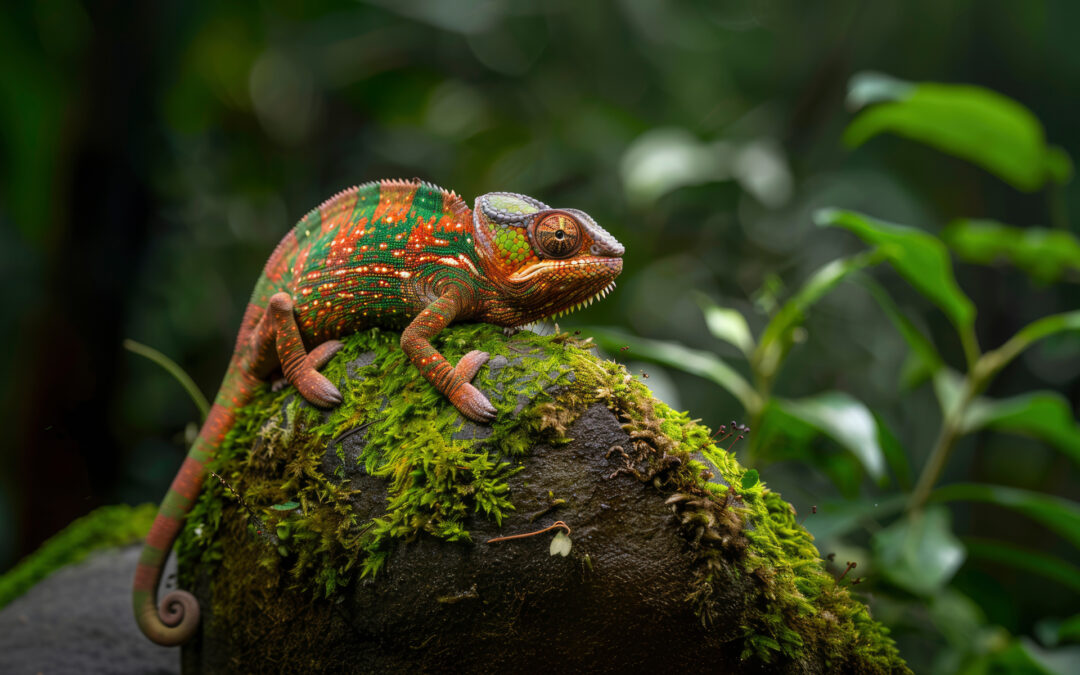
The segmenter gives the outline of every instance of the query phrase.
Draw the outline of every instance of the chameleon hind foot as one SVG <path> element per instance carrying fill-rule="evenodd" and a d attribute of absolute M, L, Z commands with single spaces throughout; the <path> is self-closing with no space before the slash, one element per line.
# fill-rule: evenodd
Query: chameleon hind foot
<path fill-rule="evenodd" d="M 273 295 L 270 299 L 268 310 L 272 318 L 275 346 L 285 379 L 297 388 L 298 392 L 309 402 L 317 406 L 327 408 L 334 407 L 342 402 L 342 396 L 334 384 L 316 370 L 313 364 L 324 365 L 337 349 L 341 349 L 341 342 L 334 340 L 322 343 L 308 354 L 305 349 L 297 326 L 292 299 L 287 293 L 280 292 Z"/>
<path fill-rule="evenodd" d="M 305 369 L 290 382 L 295 386 L 300 394 L 310 403 L 318 407 L 327 408 L 337 407 L 343 400 L 341 393 L 333 383 L 320 373 L 313 369 Z"/>
<path fill-rule="evenodd" d="M 311 351 L 305 358 L 306 364 L 316 370 L 320 370 L 344 346 L 342 342 L 338 340 L 330 340 L 321 344 Z M 274 380 L 271 384 L 271 391 L 276 392 L 280 391 L 291 383 L 283 376 Z"/>

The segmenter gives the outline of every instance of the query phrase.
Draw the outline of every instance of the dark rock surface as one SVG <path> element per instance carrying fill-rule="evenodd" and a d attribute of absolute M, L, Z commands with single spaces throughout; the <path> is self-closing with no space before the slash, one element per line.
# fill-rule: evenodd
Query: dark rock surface
<path fill-rule="evenodd" d="M 190 548 L 180 541 L 184 577 L 198 600 L 203 618 L 193 640 L 183 648 L 183 673 L 256 672 L 534 672 L 909 673 L 882 627 L 819 566 L 818 554 L 787 503 L 744 471 L 730 455 L 713 447 L 713 470 L 693 461 L 696 452 L 709 448 L 709 430 L 655 401 L 644 385 L 564 336 L 495 336 L 491 327 L 465 325 L 445 331 L 444 343 L 457 349 L 478 348 L 495 354 L 475 380 L 514 424 L 456 426 L 430 406 L 447 404 L 416 383 L 419 376 L 382 335 L 357 335 L 325 370 L 346 396 L 339 412 L 308 413 L 296 398 L 265 395 L 242 411 L 248 416 L 217 459 L 234 486 L 205 492 L 189 518 Z M 549 555 L 554 532 L 488 544 L 491 538 L 537 532 L 560 519 L 571 527 L 572 549 L 567 557 Z M 501 505 L 502 523 L 476 510 L 499 494 L 512 495 L 513 509 Z M 359 578 L 369 554 L 384 562 L 373 577 Z M 365 539 L 371 527 L 383 538 Z M 370 349 L 387 351 L 372 361 Z"/>
<path fill-rule="evenodd" d="M 7 675 L 35 674 L 52 675 L 172 675 L 181 671 L 179 649 L 156 646 L 144 637 L 135 624 L 131 606 L 131 585 L 141 545 L 97 552 L 82 562 L 57 571 L 0 611 L 0 673 Z M 166 569 L 166 580 L 175 573 L 175 563 L 171 560 Z"/>
<path fill-rule="evenodd" d="M 249 670 L 300 667 L 295 660 L 296 636 L 302 635 L 306 654 L 318 654 L 319 668 L 335 669 L 351 663 L 352 672 L 525 672 L 553 670 L 558 672 L 671 671 L 709 667 L 714 672 L 753 672 L 739 661 L 738 625 L 714 625 L 707 631 L 686 600 L 694 556 L 674 527 L 670 510 L 656 494 L 629 475 L 610 477 L 622 464 L 618 457 L 605 458 L 609 447 L 630 441 L 613 414 L 602 405 L 594 405 L 568 429 L 569 444 L 536 447 L 509 483 L 519 509 L 499 527 L 480 515 L 467 522 L 474 543 L 451 544 L 427 537 L 396 547 L 390 564 L 374 583 L 361 583 L 348 590 L 341 605 L 320 607 L 301 594 L 281 593 L 276 602 L 296 608 L 293 621 L 281 622 L 276 611 L 260 612 L 243 627 L 217 624 L 185 649 L 184 673 L 222 672 L 241 664 Z M 488 538 L 540 529 L 558 518 L 572 524 L 573 553 L 567 557 L 548 555 L 552 534 L 487 545 Z M 353 507 L 366 516 L 378 516 L 385 500 L 383 481 L 365 475 L 355 462 L 346 462 L 352 485 L 363 491 Z M 739 582 L 718 591 L 736 617 L 748 591 Z M 549 505 L 549 492 L 568 504 L 533 521 L 529 518 Z M 205 587 L 198 593 L 201 607 L 214 607 Z M 350 437 L 348 445 L 363 444 L 363 432 Z M 347 446 L 347 458 L 360 450 Z"/>

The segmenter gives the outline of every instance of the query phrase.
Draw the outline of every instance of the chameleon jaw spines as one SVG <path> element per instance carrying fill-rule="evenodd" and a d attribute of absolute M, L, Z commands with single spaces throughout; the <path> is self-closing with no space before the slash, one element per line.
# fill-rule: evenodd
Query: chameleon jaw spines
<path fill-rule="evenodd" d="M 603 298 L 614 289 L 616 285 L 616 281 L 611 281 L 609 284 L 593 295 L 575 304 L 552 315 L 551 318 L 555 319 L 569 314 L 574 311 L 590 306 L 595 301 Z"/>

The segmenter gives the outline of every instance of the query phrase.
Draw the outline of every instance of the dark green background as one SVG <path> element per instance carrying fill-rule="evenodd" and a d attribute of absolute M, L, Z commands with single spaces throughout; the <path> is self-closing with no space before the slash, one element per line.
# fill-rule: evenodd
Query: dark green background
<path fill-rule="evenodd" d="M 843 146 L 845 88 L 852 74 L 872 69 L 910 80 L 977 83 L 1021 101 L 1043 121 L 1048 139 L 1076 156 L 1080 138 L 1075 92 L 1080 81 L 1080 4 L 1067 0 L 1039 2 L 921 0 L 913 2 L 746 0 L 727 2 L 504 2 L 424 1 L 207 3 L 50 0 L 7 8 L 0 17 L 0 253 L 6 303 L 1 314 L 0 571 L 77 516 L 102 503 L 159 500 L 185 451 L 184 430 L 198 415 L 185 393 L 156 366 L 120 348 L 127 336 L 173 357 L 210 396 L 219 383 L 251 285 L 276 241 L 303 213 L 340 188 L 377 178 L 418 176 L 473 198 L 484 191 L 511 190 L 587 211 L 627 246 L 626 267 L 615 294 L 564 321 L 562 326 L 610 325 L 730 356 L 734 350 L 708 335 L 691 288 L 745 313 L 755 331 L 765 324 L 770 296 L 784 297 L 823 262 L 863 249 L 854 236 L 813 226 L 809 215 L 820 206 L 846 207 L 937 233 L 952 217 L 992 217 L 1019 226 L 1050 224 L 1053 199 L 1067 203 L 1066 220 L 1080 224 L 1080 196 L 1075 180 L 1056 194 L 1019 192 L 973 165 L 899 138 L 883 136 L 852 152 Z M 896 381 L 908 348 L 863 288 L 844 284 L 816 306 L 776 388 L 789 397 L 835 388 L 850 392 L 883 415 L 920 467 L 941 419 L 927 387 L 903 392 Z M 1077 593 L 1006 566 L 971 562 L 962 568 L 954 584 L 981 605 L 986 624 L 1019 636 L 1037 635 L 1040 621 L 1080 611 Z M 1074 499 L 1080 496 L 1075 466 L 1034 441 L 978 434 L 961 442 L 944 478 L 1018 486 Z M 959 265 L 958 281 L 979 308 L 977 330 L 983 346 L 996 346 L 1031 319 L 1080 306 L 1078 284 L 1037 285 L 1013 270 Z M 1012 365 L 993 386 L 997 396 L 1045 387 L 1080 400 L 1080 339 L 1050 340 Z M 663 398 L 714 426 L 743 414 L 729 394 L 694 376 L 631 362 Z M 1077 552 L 1026 519 L 992 506 L 957 506 L 952 509 L 957 533 L 1001 538 L 1075 561 Z M 760 462 L 763 478 L 803 512 L 840 492 L 812 460 Z M 949 653 L 914 599 L 881 607 L 914 667 Z M 943 316 L 884 268 L 874 273 L 957 365 L 963 358 Z M 695 148 L 720 167 L 688 169 L 687 148 Z M 841 547 L 839 559 L 859 559 L 858 540 Z M 643 164 L 653 172 L 653 191 L 639 181 Z M 875 489 L 866 482 L 855 490 L 872 500 Z"/>

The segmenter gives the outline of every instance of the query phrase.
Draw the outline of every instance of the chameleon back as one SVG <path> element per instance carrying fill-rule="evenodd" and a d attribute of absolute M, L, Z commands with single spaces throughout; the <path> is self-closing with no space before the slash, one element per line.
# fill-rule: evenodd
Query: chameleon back
<path fill-rule="evenodd" d="M 318 342 L 374 326 L 401 329 L 436 297 L 436 287 L 448 276 L 468 276 L 473 284 L 480 275 L 480 261 L 474 245 L 471 209 L 454 193 L 427 183 L 388 180 L 366 183 L 341 192 L 308 213 L 285 238 L 268 262 L 252 296 L 252 304 L 263 308 L 273 292 L 286 291 L 295 299 L 297 322 L 305 341 Z"/>

